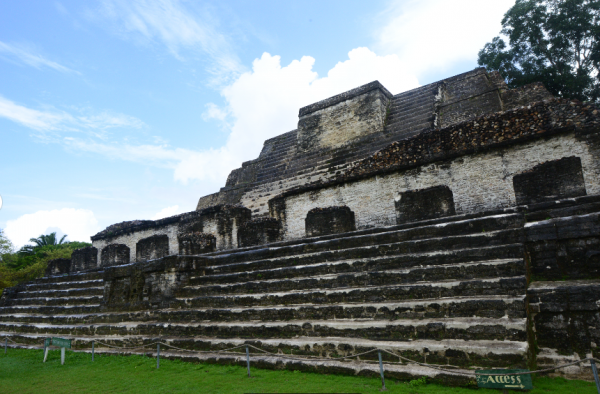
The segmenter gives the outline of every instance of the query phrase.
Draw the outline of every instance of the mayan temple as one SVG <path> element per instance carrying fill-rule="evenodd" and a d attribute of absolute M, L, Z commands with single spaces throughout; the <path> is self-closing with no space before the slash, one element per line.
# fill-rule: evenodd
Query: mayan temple
<path fill-rule="evenodd" d="M 545 368 L 600 355 L 600 112 L 593 104 L 554 97 L 539 83 L 509 90 L 500 74 L 478 69 L 393 96 L 378 80 L 299 109 L 298 128 L 265 141 L 259 157 L 232 171 L 220 192 L 200 197 L 195 211 L 159 220 L 141 220 L 114 224 L 92 237 L 93 246 L 75 251 L 70 259 L 52 260 L 44 277 L 6 290 L 0 299 L 0 332 L 18 343 L 39 347 L 49 335 L 72 339 L 74 350 L 89 350 L 96 340 L 96 352 L 141 354 L 145 351 L 118 349 L 162 341 L 182 349 L 203 351 L 196 353 L 173 349 L 161 349 L 161 357 L 246 366 L 245 356 L 216 352 L 244 344 L 291 357 L 281 358 L 250 349 L 252 367 L 379 376 L 376 351 L 352 360 L 339 358 L 382 348 L 386 376 L 399 379 L 427 376 L 429 381 L 461 385 L 473 382 L 461 372 L 487 368 Z M 589 362 L 554 372 L 563 377 L 592 379 Z M 444 368 L 435 369 L 405 361 L 394 355 Z"/>

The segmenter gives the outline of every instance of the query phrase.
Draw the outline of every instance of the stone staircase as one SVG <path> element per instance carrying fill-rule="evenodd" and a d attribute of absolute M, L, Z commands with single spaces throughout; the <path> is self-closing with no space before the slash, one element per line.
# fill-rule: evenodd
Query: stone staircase
<path fill-rule="evenodd" d="M 359 373 L 354 362 L 335 361 L 336 357 L 361 353 L 374 348 L 381 348 L 416 361 L 464 369 L 484 367 L 525 367 L 528 359 L 527 326 L 525 299 L 527 285 L 523 246 L 524 216 L 515 212 L 475 217 L 463 216 L 286 242 L 195 256 L 180 256 L 179 260 L 192 259 L 201 262 L 187 282 L 180 286 L 169 308 L 137 311 L 111 311 L 101 307 L 103 290 L 102 271 L 39 279 L 27 284 L 0 308 L 0 335 L 22 344 L 40 344 L 43 337 L 57 335 L 73 339 L 75 349 L 90 349 L 92 339 L 115 346 L 132 346 L 152 343 L 159 339 L 182 349 L 216 351 L 247 343 L 271 352 L 297 356 L 318 356 L 329 360 L 304 362 L 312 368 L 350 368 L 351 373 Z M 445 382 L 456 375 L 415 366 L 388 364 L 385 369 L 405 377 L 426 375 Z M 193 356 L 196 360 L 218 362 L 242 362 L 230 356 L 205 353 Z M 261 367 L 280 368 L 282 360 L 262 355 L 256 362 Z M 363 360 L 377 360 L 377 352 L 359 357 Z M 385 362 L 397 362 L 398 358 L 384 353 Z M 297 370 L 300 362 L 286 360 Z M 193 357 L 172 353 L 173 357 Z"/>

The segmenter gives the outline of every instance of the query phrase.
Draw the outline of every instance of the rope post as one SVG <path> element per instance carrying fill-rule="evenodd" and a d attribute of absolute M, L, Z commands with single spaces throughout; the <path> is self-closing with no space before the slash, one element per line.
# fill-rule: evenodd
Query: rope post
<path fill-rule="evenodd" d="M 598 393 L 600 394 L 600 380 L 597 369 L 594 359 L 591 359 L 590 361 L 592 370 L 594 377 Z"/>
<path fill-rule="evenodd" d="M 382 391 L 386 391 L 385 383 L 383 366 L 382 361 L 381 351 L 378 351 L 379 365 L 380 369 L 380 373 L 382 384 L 381 392 Z"/>
<path fill-rule="evenodd" d="M 157 367 L 155 368 L 159 369 L 160 365 L 160 343 L 158 343 L 157 346 Z"/>
<path fill-rule="evenodd" d="M 247 345 L 246 348 L 247 364 L 247 371 L 249 379 L 251 377 L 250 372 L 250 366 L 249 353 L 249 349 Z"/>
<path fill-rule="evenodd" d="M 95 350 L 94 341 L 92 341 L 92 362 L 94 362 L 94 356 Z"/>

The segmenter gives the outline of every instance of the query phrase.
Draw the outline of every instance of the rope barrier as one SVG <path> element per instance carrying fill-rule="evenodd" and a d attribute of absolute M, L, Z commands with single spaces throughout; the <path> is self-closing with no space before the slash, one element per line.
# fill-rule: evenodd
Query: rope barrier
<path fill-rule="evenodd" d="M 222 353 L 243 356 L 247 353 L 231 352 L 231 350 L 247 347 L 251 348 L 268 355 L 280 358 L 298 361 L 335 361 L 359 357 L 366 354 L 377 352 L 384 352 L 394 357 L 398 357 L 401 360 L 424 367 L 452 374 L 466 376 L 473 378 L 482 373 L 477 371 L 467 372 L 443 368 L 436 365 L 429 364 L 416 361 L 394 353 L 386 349 L 381 349 L 377 348 L 353 355 L 341 357 L 329 358 L 324 358 L 316 356 L 300 357 L 289 356 L 284 354 L 274 353 L 257 347 L 251 344 L 245 344 L 226 349 L 211 351 L 205 351 L 186 349 L 177 347 L 164 342 L 157 341 L 152 343 L 134 347 L 121 347 L 111 345 L 95 340 L 95 342 L 110 348 L 126 350 L 134 350 L 141 349 L 158 344 L 181 351 L 193 353 L 205 353 L 218 354 Z M 532 374 L 549 372 L 574 365 L 592 361 L 600 363 L 600 360 L 592 357 L 579 360 L 558 366 L 532 371 L 509 373 L 484 373 L 488 376 L 511 376 Z M 8 337 L 4 338 L 16 345 L 30 346 L 27 344 L 21 344 L 16 342 Z M 374 363 L 377 361 L 363 360 L 357 360 L 363 363 Z M 402 362 L 387 362 L 397 364 Z"/>

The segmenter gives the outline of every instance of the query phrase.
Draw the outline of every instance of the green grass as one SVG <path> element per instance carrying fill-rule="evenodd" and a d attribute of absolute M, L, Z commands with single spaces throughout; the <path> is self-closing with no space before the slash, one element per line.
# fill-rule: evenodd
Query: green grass
<path fill-rule="evenodd" d="M 60 351 L 51 350 L 47 363 L 42 363 L 43 355 L 41 350 L 8 349 L 8 354 L 0 353 L 0 393 L 72 393 L 76 392 L 95 393 L 292 393 L 341 393 L 378 393 L 381 386 L 379 379 L 348 376 L 324 375 L 294 371 L 272 371 L 252 368 L 252 378 L 247 378 L 245 367 L 186 363 L 181 361 L 161 360 L 161 369 L 156 369 L 156 359 L 140 356 L 114 356 L 96 354 L 96 360 L 92 363 L 90 354 L 67 351 L 65 366 L 60 366 Z M 431 393 L 454 394 L 492 393 L 498 394 L 502 391 L 446 387 L 417 381 L 403 382 L 387 380 L 388 393 L 424 394 Z M 560 379 L 536 378 L 531 393 L 597 394 L 593 383 Z"/>

